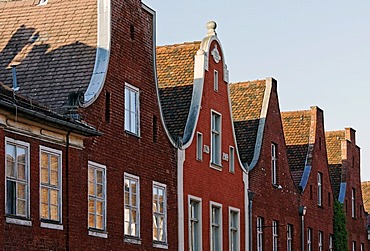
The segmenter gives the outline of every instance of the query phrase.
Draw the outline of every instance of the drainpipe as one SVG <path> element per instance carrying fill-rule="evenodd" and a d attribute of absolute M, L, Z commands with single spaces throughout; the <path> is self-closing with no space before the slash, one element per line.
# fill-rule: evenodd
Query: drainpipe
<path fill-rule="evenodd" d="M 305 239 L 304 234 L 305 230 L 304 225 L 304 218 L 307 210 L 305 206 L 299 206 L 298 210 L 299 214 L 301 217 L 301 251 L 304 251 L 305 245 Z"/>
<path fill-rule="evenodd" d="M 70 242 L 69 244 L 70 238 L 70 225 L 69 212 L 70 214 L 69 201 L 70 196 L 69 191 L 69 152 L 70 140 L 70 136 L 71 130 L 69 130 L 66 136 L 66 152 L 65 157 L 66 155 L 65 165 L 66 185 L 66 230 L 66 249 L 67 251 L 70 250 Z"/>
<path fill-rule="evenodd" d="M 250 190 L 248 190 L 249 209 L 249 251 L 252 251 L 252 226 L 253 222 L 252 211 L 252 205 L 253 199 L 255 195 L 255 193 Z"/>

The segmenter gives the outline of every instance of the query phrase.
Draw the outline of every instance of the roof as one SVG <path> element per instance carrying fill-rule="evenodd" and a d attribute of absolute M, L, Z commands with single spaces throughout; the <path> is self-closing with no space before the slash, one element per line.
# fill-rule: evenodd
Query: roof
<path fill-rule="evenodd" d="M 309 144 L 311 121 L 311 110 L 302 110 L 304 111 L 283 112 L 281 113 L 283 128 L 287 149 L 288 162 L 289 164 L 293 180 L 298 188 L 302 177 L 305 166 L 307 154 L 309 149 Z"/>
<path fill-rule="evenodd" d="M 16 65 L 19 93 L 29 98 L 43 103 L 55 110 L 63 109 L 66 105 L 69 93 L 79 91 L 84 92 L 89 85 L 95 62 L 97 38 L 97 1 L 87 0 L 82 1 L 62 0 L 49 0 L 46 5 L 38 5 L 39 1 L 27 0 L 22 1 L 0 2 L 0 81 L 9 86 L 12 85 L 11 65 Z"/>
<path fill-rule="evenodd" d="M 254 81 L 242 82 L 230 84 L 230 95 L 232 107 L 233 118 L 236 137 L 241 160 L 244 163 L 250 164 L 253 158 L 254 154 L 260 119 L 266 85 L 266 80 L 256 80 Z"/>
<path fill-rule="evenodd" d="M 366 181 L 361 183 L 362 191 L 363 200 L 364 206 L 366 212 L 370 212 L 370 181 Z"/>
<path fill-rule="evenodd" d="M 175 141 L 180 137 L 183 137 L 185 127 L 189 111 L 192 98 L 194 75 L 194 57 L 200 46 L 200 42 L 192 42 L 188 43 L 162 46 L 157 46 L 157 69 L 159 90 L 161 103 L 165 122 L 172 137 Z"/>

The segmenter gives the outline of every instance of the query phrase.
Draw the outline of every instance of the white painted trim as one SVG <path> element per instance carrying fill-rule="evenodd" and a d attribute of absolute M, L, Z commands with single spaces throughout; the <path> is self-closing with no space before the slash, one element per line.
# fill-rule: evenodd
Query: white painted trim
<path fill-rule="evenodd" d="M 168 245 L 156 243 L 153 243 L 153 248 L 166 249 L 168 249 Z"/>
<path fill-rule="evenodd" d="M 196 160 L 201 161 L 203 161 L 203 134 L 201 132 L 197 131 L 196 146 Z M 198 153 L 200 153 L 200 156 L 198 156 Z M 199 140 L 199 136 L 200 138 L 200 143 Z M 200 146 L 200 150 L 199 148 Z"/>
<path fill-rule="evenodd" d="M 209 225 L 210 229 L 209 230 L 210 237 L 209 242 L 210 240 L 210 246 L 212 250 L 212 233 L 213 235 L 212 226 L 212 208 L 215 207 L 219 208 L 220 212 L 220 223 L 219 230 L 220 238 L 219 243 L 221 250 L 223 246 L 223 215 L 222 204 L 212 201 L 210 201 L 209 206 L 209 218 L 210 216 Z"/>
<path fill-rule="evenodd" d="M 185 249 L 185 221 L 184 212 L 185 208 L 184 201 L 184 179 L 183 174 L 184 170 L 185 154 L 185 150 L 179 149 L 177 151 L 177 176 L 178 206 L 178 250 L 180 251 L 184 251 Z"/>
<path fill-rule="evenodd" d="M 240 240 L 241 225 L 240 218 L 240 210 L 239 208 L 231 207 L 229 205 L 228 210 L 228 232 L 229 246 L 229 250 L 231 251 L 231 212 L 235 212 L 238 214 L 237 225 L 238 223 L 237 230 L 238 228 L 237 235 L 237 244 L 238 242 L 237 250 L 240 250 L 240 245 L 241 247 Z"/>
<path fill-rule="evenodd" d="M 190 202 L 193 201 L 195 201 L 199 203 L 199 230 L 200 230 L 198 235 L 199 241 L 199 250 L 203 250 L 202 239 L 203 241 L 203 231 L 202 212 L 203 214 L 202 207 L 202 199 L 198 197 L 192 195 L 188 195 L 188 237 L 189 247 L 190 249 L 191 237 L 191 230 L 190 225 L 191 227 L 191 222 L 190 218 L 191 212 Z"/>
<path fill-rule="evenodd" d="M 253 222 L 249 223 L 249 198 L 248 194 L 249 186 L 249 180 L 248 176 L 249 176 L 248 172 L 243 172 L 243 176 L 244 192 L 244 219 L 245 239 L 245 251 L 247 251 L 249 246 L 253 245 L 251 244 L 253 243 L 249 243 L 249 239 L 250 231 L 249 224 L 253 224 L 251 223 Z"/>
<path fill-rule="evenodd" d="M 218 75 L 219 75 L 217 70 L 214 69 L 214 75 L 213 73 L 214 82 L 213 80 L 214 86 L 214 91 L 217 92 L 218 92 L 219 86 Z"/>
<path fill-rule="evenodd" d="M 32 221 L 30 220 L 24 219 L 20 219 L 8 217 L 6 217 L 6 223 L 11 224 L 13 224 L 25 226 L 32 226 Z"/>
<path fill-rule="evenodd" d="M 159 182 L 153 181 L 153 183 L 152 188 L 156 187 L 158 188 L 162 188 L 164 191 L 164 202 L 163 200 L 164 210 L 163 208 L 165 218 L 164 219 L 164 223 L 165 221 L 163 232 L 164 230 L 165 236 L 165 242 L 155 243 L 152 245 L 156 244 L 159 246 L 167 246 L 168 241 L 167 222 L 168 224 L 167 203 L 167 185 Z M 152 202 L 154 199 L 154 195 L 152 192 Z M 154 218 L 154 212 L 152 212 L 153 216 Z M 153 189 L 152 190 L 153 192 Z"/>
<path fill-rule="evenodd" d="M 125 116 L 126 112 L 126 108 L 125 103 L 126 105 L 126 99 L 124 102 L 124 128 L 125 132 L 127 132 L 134 135 L 138 137 L 140 137 L 141 133 L 140 126 L 141 126 L 141 122 L 140 105 L 140 89 L 126 82 L 125 81 L 125 86 L 123 96 L 126 97 L 126 89 L 131 90 L 136 93 L 137 93 L 136 99 L 137 121 L 137 133 L 132 132 L 128 130 L 127 131 L 125 127 L 126 121 L 125 122 L 126 117 Z"/>
<path fill-rule="evenodd" d="M 91 236 L 103 238 L 106 238 L 104 239 L 108 238 L 108 233 L 104 233 L 96 231 L 94 231 L 90 229 L 88 232 L 88 235 Z"/>
<path fill-rule="evenodd" d="M 215 110 L 211 109 L 210 130 L 210 167 L 211 167 L 217 170 L 222 170 L 222 133 L 223 128 L 222 125 L 222 114 L 218 112 Z M 212 118 L 213 114 L 216 114 L 220 116 L 220 133 L 219 131 L 220 139 L 220 144 L 219 148 L 220 154 L 220 161 L 219 166 L 217 163 L 213 163 L 212 154 L 213 156 L 213 149 L 212 130 Z"/>
<path fill-rule="evenodd" d="M 58 230 L 62 230 L 64 229 L 63 226 L 64 225 L 58 224 L 43 222 L 41 222 L 40 225 L 40 227 L 45 228 Z"/>
<path fill-rule="evenodd" d="M 229 172 L 235 174 L 235 147 L 233 146 L 229 146 Z"/>
<path fill-rule="evenodd" d="M 127 177 L 129 179 L 136 180 L 137 182 L 136 192 L 137 204 L 137 212 L 138 216 L 137 222 L 138 234 L 137 236 L 127 235 L 124 234 L 124 237 L 125 241 L 132 243 L 139 244 L 138 242 L 131 242 L 131 240 L 136 240 L 140 239 L 141 228 L 140 227 L 141 212 L 140 207 L 140 193 L 141 195 L 140 186 L 140 177 L 135 175 L 130 174 L 126 172 L 124 172 L 124 181 Z M 125 202 L 124 205 L 123 209 L 125 209 Z M 124 189 L 123 192 L 124 193 L 125 193 Z M 125 221 L 125 219 L 122 220 Z"/>

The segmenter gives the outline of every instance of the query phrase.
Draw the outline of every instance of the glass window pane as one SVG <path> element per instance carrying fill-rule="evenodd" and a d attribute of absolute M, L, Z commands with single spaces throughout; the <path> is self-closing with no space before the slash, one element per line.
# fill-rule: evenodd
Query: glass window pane
<path fill-rule="evenodd" d="M 89 213 L 95 213 L 95 201 L 92 199 L 90 199 L 88 203 L 88 207 L 90 207 L 88 209 Z"/>
<path fill-rule="evenodd" d="M 93 182 L 94 178 L 94 169 L 93 168 L 89 168 L 88 175 L 88 181 Z"/>
<path fill-rule="evenodd" d="M 17 214 L 20 215 L 26 215 L 26 202 L 23 200 L 17 200 Z"/>
<path fill-rule="evenodd" d="M 125 221 L 124 226 L 124 234 L 126 235 L 130 235 L 130 225 L 128 221 Z"/>
<path fill-rule="evenodd" d="M 103 215 L 103 202 L 99 201 L 96 201 L 96 214 Z"/>
<path fill-rule="evenodd" d="M 130 123 L 131 121 L 130 127 L 130 131 L 134 133 L 138 132 L 137 131 L 137 127 L 136 114 L 133 112 L 129 113 L 131 114 Z"/>
<path fill-rule="evenodd" d="M 96 196 L 102 198 L 103 198 L 103 186 L 99 184 L 96 186 L 97 192 Z"/>
<path fill-rule="evenodd" d="M 50 203 L 54 205 L 58 205 L 58 191 L 56 190 L 50 190 Z"/>
<path fill-rule="evenodd" d="M 47 188 L 42 187 L 41 190 L 41 203 L 45 203 L 47 204 L 49 203 L 48 190 Z"/>
<path fill-rule="evenodd" d="M 44 168 L 48 168 L 49 164 L 48 166 L 48 154 L 47 154 L 43 152 L 41 154 L 41 167 Z"/>
<path fill-rule="evenodd" d="M 103 216 L 101 215 L 97 215 L 96 218 L 96 228 L 101 229 L 103 229 Z"/>
<path fill-rule="evenodd" d="M 41 218 L 48 219 L 49 219 L 49 214 L 48 205 L 43 203 L 41 205 Z"/>
<path fill-rule="evenodd" d="M 136 112 L 137 109 L 136 104 L 136 98 L 137 98 L 136 94 L 137 96 L 136 92 L 132 91 L 130 91 L 130 108 L 131 112 L 137 113 Z"/>
<path fill-rule="evenodd" d="M 49 183 L 48 170 L 49 169 L 41 168 L 41 182 L 45 184 L 48 184 Z"/>
<path fill-rule="evenodd" d="M 21 184 L 18 183 L 17 186 L 18 184 L 17 194 L 17 198 L 25 200 L 26 198 L 26 189 L 25 185 Z"/>
<path fill-rule="evenodd" d="M 50 219 L 53 220 L 57 221 L 59 219 L 58 216 L 58 206 L 54 205 L 53 205 L 51 206 L 50 207 Z"/>
<path fill-rule="evenodd" d="M 89 214 L 88 219 L 89 223 L 88 221 L 89 227 L 94 228 L 95 226 L 95 218 L 93 214 Z"/>
<path fill-rule="evenodd" d="M 17 162 L 19 163 L 26 164 L 26 150 L 25 148 L 17 147 Z"/>
<path fill-rule="evenodd" d="M 131 204 L 134 208 L 135 207 L 137 206 L 137 202 L 136 195 L 134 194 L 132 194 Z"/>
<path fill-rule="evenodd" d="M 90 182 L 88 184 L 88 189 L 89 195 L 95 195 L 94 187 L 94 183 Z"/>
<path fill-rule="evenodd" d="M 24 164 L 18 163 L 18 179 L 23 180 L 27 179 L 26 178 L 26 168 Z"/>
<path fill-rule="evenodd" d="M 130 184 L 131 182 L 131 189 L 132 193 L 136 194 L 137 192 L 137 185 L 135 181 L 131 181 Z"/>
<path fill-rule="evenodd" d="M 52 171 L 51 170 L 50 176 L 51 174 L 50 181 L 50 185 L 57 186 L 58 186 L 58 182 L 59 184 L 58 180 L 59 176 L 58 178 L 58 172 Z"/>
<path fill-rule="evenodd" d="M 96 182 L 102 184 L 103 182 L 103 172 L 101 170 L 97 170 L 96 173 Z"/>
<path fill-rule="evenodd" d="M 51 170 L 56 171 L 58 171 L 58 168 L 59 156 L 53 155 L 51 155 L 51 161 L 50 159 L 51 163 L 50 164 Z"/>

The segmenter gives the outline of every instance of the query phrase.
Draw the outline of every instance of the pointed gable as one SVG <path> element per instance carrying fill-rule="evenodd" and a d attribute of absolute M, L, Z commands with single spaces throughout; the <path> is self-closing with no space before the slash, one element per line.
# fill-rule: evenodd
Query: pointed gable
<path fill-rule="evenodd" d="M 194 75 L 194 57 L 197 51 L 200 47 L 200 42 L 195 42 L 191 43 L 162 46 L 157 46 L 157 65 L 158 81 L 161 104 L 165 122 L 170 133 L 174 140 L 177 141 L 178 137 L 183 137 L 184 130 L 186 123 L 192 98 Z"/>

